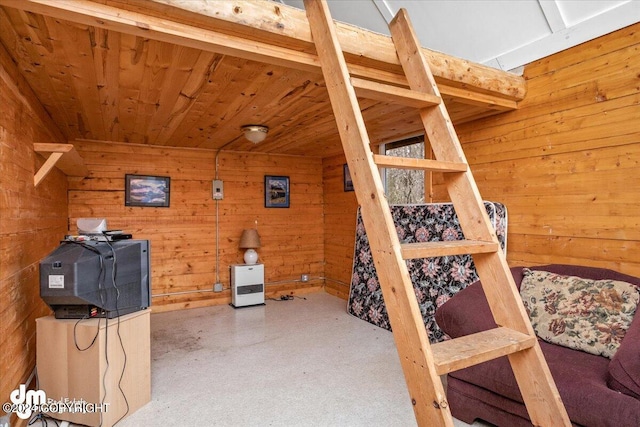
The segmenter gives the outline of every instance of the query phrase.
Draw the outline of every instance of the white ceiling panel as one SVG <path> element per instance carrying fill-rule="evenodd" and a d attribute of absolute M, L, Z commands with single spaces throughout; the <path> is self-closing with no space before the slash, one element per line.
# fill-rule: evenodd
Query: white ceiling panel
<path fill-rule="evenodd" d="M 396 1 L 387 1 L 394 14 L 401 8 L 407 9 L 417 34 L 425 47 L 481 63 L 488 61 L 496 57 L 496 52 L 508 52 L 532 40 L 543 38 L 551 33 L 544 15 L 537 0 L 505 1 L 492 0 L 488 1 L 464 0 L 458 1 L 415 1 L 400 0 Z"/>
<path fill-rule="evenodd" d="M 423 46 L 438 51 L 505 70 L 512 70 L 531 62 L 640 21 L 640 0 L 328 0 L 332 15 L 335 19 L 388 35 L 387 23 L 401 7 L 407 10 Z M 299 0 L 278 0 L 282 3 L 303 9 L 303 2 Z"/>
<path fill-rule="evenodd" d="M 562 16 L 568 27 L 570 27 L 600 15 L 604 14 L 625 4 L 631 2 L 628 0 L 622 0 L 618 1 L 612 0 L 591 0 L 587 1 L 583 0 L 556 0 L 557 4 Z"/>
<path fill-rule="evenodd" d="M 358 26 L 376 32 L 389 35 L 388 24 L 384 17 L 380 13 L 374 0 L 329 0 L 330 11 L 333 18 L 343 22 Z M 285 0 L 280 2 L 297 8 L 304 9 L 303 0 Z"/>

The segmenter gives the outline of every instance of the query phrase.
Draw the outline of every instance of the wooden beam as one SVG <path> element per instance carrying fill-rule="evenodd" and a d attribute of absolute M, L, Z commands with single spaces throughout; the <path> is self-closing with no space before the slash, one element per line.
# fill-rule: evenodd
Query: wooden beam
<path fill-rule="evenodd" d="M 505 111 L 517 109 L 517 101 L 513 100 L 498 98 L 490 94 L 474 92 L 472 90 L 454 87 L 439 85 L 440 93 L 456 99 L 456 101 L 469 105 L 479 106 L 480 107 L 493 109 L 499 111 Z"/>
<path fill-rule="evenodd" d="M 269 36 L 283 36 L 309 47 L 313 45 L 308 21 L 304 10 L 277 3 L 251 0 L 233 0 L 223 1 L 189 0 L 108 0 L 112 4 L 140 4 L 154 3 L 164 5 L 162 12 L 174 16 L 179 15 L 181 10 L 208 17 L 236 26 L 234 30 L 256 35 L 256 29 L 260 31 L 260 39 L 265 40 Z M 423 52 L 440 87 L 443 94 L 442 85 L 497 93 L 507 99 L 520 100 L 524 98 L 526 91 L 525 81 L 521 76 L 424 48 Z M 350 24 L 336 21 L 336 29 L 339 42 L 345 54 L 396 66 L 400 66 L 393 44 L 389 36 L 368 31 Z M 144 6 L 154 8 L 160 6 Z M 346 61 L 351 62 L 349 56 Z"/>
<path fill-rule="evenodd" d="M 51 153 L 47 159 L 34 176 L 34 186 L 38 186 L 42 180 L 46 177 L 53 167 L 56 166 L 64 173 L 69 176 L 82 177 L 87 176 L 89 172 L 82 158 L 72 144 L 38 143 L 34 143 L 34 150 L 40 154 L 47 153 Z"/>
<path fill-rule="evenodd" d="M 502 327 L 477 333 L 438 343 L 432 345 L 434 360 L 438 374 L 442 375 L 484 362 L 517 352 L 524 349 L 534 347 L 537 337 L 524 334 Z"/>
<path fill-rule="evenodd" d="M 352 77 L 351 82 L 355 89 L 357 96 L 365 98 L 407 106 L 419 109 L 437 105 L 442 102 L 441 98 L 407 89 L 356 78 Z"/>
<path fill-rule="evenodd" d="M 231 56 L 318 73 L 321 71 L 313 45 L 304 11 L 267 1 L 220 1 L 205 3 L 197 1 L 184 1 L 170 2 L 181 8 L 170 6 L 160 1 L 108 0 L 105 4 L 87 0 L 0 0 L 0 5 L 16 8 L 82 24 Z M 525 80 L 519 76 L 432 51 L 424 50 L 441 85 L 441 94 L 455 96 L 461 102 L 481 103 L 497 110 L 515 109 L 515 103 L 525 96 Z M 344 24 L 338 24 L 339 33 L 348 53 L 348 66 L 352 75 L 391 84 L 408 84 L 400 71 L 391 38 Z"/>
<path fill-rule="evenodd" d="M 26 0 L 22 1 L 0 0 L 0 5 L 19 9 L 73 22 L 175 44 L 237 57 L 310 71 L 319 72 L 319 66 L 315 55 L 257 41 L 176 22 L 171 20 L 169 16 L 161 18 L 139 12 L 130 11 L 86 0 Z"/>
<path fill-rule="evenodd" d="M 356 198 L 361 206 L 362 219 L 366 229 L 379 281 L 416 419 L 419 425 L 426 426 L 446 425 L 452 427 L 444 389 L 434 367 L 432 354 L 429 347 L 429 341 L 406 264 L 402 258 L 400 242 L 391 215 L 380 176 L 370 150 L 370 142 L 354 89 L 349 83 L 349 71 L 338 41 L 337 33 L 325 1 L 305 0 L 305 6 L 319 55 L 322 63 L 323 73 L 345 155 L 354 185 Z"/>
<path fill-rule="evenodd" d="M 442 172 L 466 172 L 468 168 L 467 163 L 444 162 L 426 158 L 424 159 L 417 158 L 399 157 L 384 155 L 379 155 L 373 154 L 374 161 L 378 166 L 391 168 L 420 170 Z"/>
<path fill-rule="evenodd" d="M 499 251 L 499 244 L 495 242 L 472 240 L 456 240 L 452 241 L 443 241 L 427 242 L 407 243 L 401 244 L 402 251 L 402 255 L 405 260 L 422 258 L 426 258 L 442 256 L 450 256 L 470 254 L 493 253 Z"/>
<path fill-rule="evenodd" d="M 533 425 L 556 426 L 571 426 L 570 421 L 537 339 L 532 347 L 509 355 L 509 360 Z M 485 254 L 475 253 L 473 259 L 495 321 L 499 325 L 529 336 L 536 337 L 518 292 L 504 254 L 501 250 Z M 444 175 L 445 183 L 466 239 L 498 243 L 497 236 L 490 222 L 481 196 L 472 173 L 469 169 L 466 173 Z M 415 53 L 421 51 L 413 28 L 405 9 L 401 9 L 389 26 L 412 89 L 422 88 L 427 93 L 439 95 L 438 87 L 426 63 L 426 59 Z M 444 104 L 419 111 L 436 159 L 441 160 L 466 162 L 465 156 Z"/>

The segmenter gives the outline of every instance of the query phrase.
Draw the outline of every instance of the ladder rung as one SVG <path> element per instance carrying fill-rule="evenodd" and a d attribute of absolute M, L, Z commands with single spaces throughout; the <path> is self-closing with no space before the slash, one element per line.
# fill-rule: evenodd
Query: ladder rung
<path fill-rule="evenodd" d="M 416 169 L 428 171 L 445 172 L 466 172 L 468 168 L 466 163 L 449 162 L 427 159 L 412 158 L 396 157 L 384 155 L 374 155 L 374 161 L 378 166 L 395 168 L 400 169 Z"/>
<path fill-rule="evenodd" d="M 436 106 L 441 103 L 441 98 L 437 96 L 430 94 L 399 87 L 362 79 L 352 77 L 351 82 L 355 89 L 357 96 L 365 98 L 417 108 L 423 108 Z"/>
<path fill-rule="evenodd" d="M 533 347 L 537 338 L 505 327 L 499 327 L 493 329 L 434 344 L 432 348 L 436 372 L 441 375 L 475 365 L 529 348 Z"/>
<path fill-rule="evenodd" d="M 455 240 L 451 241 L 444 241 L 426 242 L 401 244 L 402 255 L 404 260 L 411 259 L 457 255 L 470 254 L 491 253 L 498 252 L 499 244 L 495 242 L 470 240 Z"/>

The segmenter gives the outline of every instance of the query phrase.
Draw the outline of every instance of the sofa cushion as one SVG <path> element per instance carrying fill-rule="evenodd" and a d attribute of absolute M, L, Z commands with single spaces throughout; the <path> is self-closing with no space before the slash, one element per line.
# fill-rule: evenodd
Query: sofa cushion
<path fill-rule="evenodd" d="M 613 280 L 595 280 L 574 276 L 569 276 L 543 271 L 534 271 L 524 268 L 520 293 L 536 334 L 545 341 L 596 355 L 601 355 L 611 358 L 616 352 L 633 319 L 640 297 L 637 288 L 629 283 Z"/>

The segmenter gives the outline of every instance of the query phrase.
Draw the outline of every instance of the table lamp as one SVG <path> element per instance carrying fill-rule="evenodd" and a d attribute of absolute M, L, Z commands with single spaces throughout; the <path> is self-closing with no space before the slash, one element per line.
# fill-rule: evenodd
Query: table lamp
<path fill-rule="evenodd" d="M 258 260 L 258 255 L 255 249 L 261 247 L 260 241 L 260 237 L 256 229 L 244 229 L 242 234 L 239 247 L 242 249 L 247 249 L 244 254 L 244 258 L 245 264 L 255 264 Z"/>

